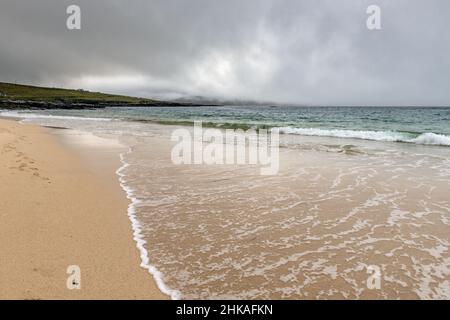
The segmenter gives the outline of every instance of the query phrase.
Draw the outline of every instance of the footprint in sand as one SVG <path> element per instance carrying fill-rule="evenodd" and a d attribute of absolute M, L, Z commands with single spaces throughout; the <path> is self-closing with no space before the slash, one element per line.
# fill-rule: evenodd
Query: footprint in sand
<path fill-rule="evenodd" d="M 41 179 L 41 180 L 45 181 L 50 184 L 51 182 L 49 178 L 44 176 L 41 176 L 38 169 L 36 168 L 32 168 L 33 171 L 33 169 L 38 172 L 34 172 L 33 175 L 34 176 Z"/>
<path fill-rule="evenodd" d="M 7 145 L 3 146 L 2 150 L 2 154 L 8 153 L 12 151 L 15 151 L 16 150 L 15 147 L 10 144 L 5 144 Z"/>
<path fill-rule="evenodd" d="M 23 172 L 28 172 L 32 173 L 32 176 L 40 179 L 50 184 L 51 184 L 50 178 L 41 175 L 38 167 L 34 167 L 35 163 L 35 160 L 29 157 L 23 152 L 19 151 L 10 143 L 3 146 L 2 150 L 2 154 L 8 152 L 15 151 L 15 156 L 16 158 L 15 163 L 19 166 L 12 166 L 8 168 L 12 170 L 17 170 Z"/>

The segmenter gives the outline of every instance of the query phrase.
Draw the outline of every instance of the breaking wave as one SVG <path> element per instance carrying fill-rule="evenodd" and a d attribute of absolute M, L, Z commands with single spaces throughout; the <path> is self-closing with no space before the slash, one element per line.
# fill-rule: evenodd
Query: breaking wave
<path fill-rule="evenodd" d="M 450 136 L 439 134 L 429 132 L 414 136 L 413 134 L 393 131 L 361 131 L 353 130 L 331 129 L 303 128 L 285 127 L 281 127 L 276 129 L 278 129 L 280 133 L 289 134 L 294 134 L 308 136 L 318 136 L 329 137 L 348 138 L 392 142 L 401 142 L 427 145 L 450 146 Z"/>
<path fill-rule="evenodd" d="M 98 121 L 110 121 L 113 119 L 109 118 L 95 117 L 74 116 L 42 114 L 25 112 L 9 111 L 2 111 L 1 113 L 0 111 L 0 116 L 5 117 L 17 118 L 26 119 L 48 119 L 71 120 L 77 120 Z"/>

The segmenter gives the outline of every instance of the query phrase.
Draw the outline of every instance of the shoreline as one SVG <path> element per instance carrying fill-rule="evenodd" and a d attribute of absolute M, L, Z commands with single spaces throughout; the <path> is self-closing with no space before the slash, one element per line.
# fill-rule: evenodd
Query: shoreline
<path fill-rule="evenodd" d="M 266 123 L 236 122 L 228 121 L 218 122 L 201 120 L 163 119 L 145 119 L 121 118 L 97 117 L 91 118 L 78 115 L 51 115 L 55 119 L 100 119 L 104 121 L 116 120 L 133 123 L 140 124 L 160 125 L 166 127 L 192 127 L 200 120 L 202 128 L 218 129 L 222 131 L 229 130 L 266 130 L 270 131 L 275 130 L 288 142 L 294 142 L 298 139 L 332 139 L 332 141 L 342 141 L 342 144 L 375 143 L 386 143 L 400 145 L 439 148 L 448 148 L 450 145 L 450 136 L 447 131 L 429 129 L 418 131 L 412 131 L 396 129 L 382 128 L 365 128 L 365 129 L 353 127 L 345 128 L 339 128 L 302 125 L 298 126 L 294 125 L 272 124 Z M 0 119 L 16 119 L 18 120 L 38 118 L 46 118 L 46 115 L 33 114 L 33 116 L 27 117 L 26 114 L 33 110 L 23 109 L 17 110 L 0 110 Z M 27 111 L 23 114 L 19 114 L 19 111 Z"/>
<path fill-rule="evenodd" d="M 130 148 L 128 151 L 120 153 L 120 161 L 123 165 L 115 172 L 118 177 L 120 186 L 125 193 L 127 198 L 130 202 L 128 206 L 127 212 L 133 232 L 133 239 L 140 254 L 141 262 L 140 266 L 148 271 L 152 276 L 157 286 L 161 292 L 169 297 L 173 300 L 181 300 L 181 293 L 176 290 L 170 289 L 164 282 L 162 273 L 155 266 L 150 263 L 149 253 L 145 246 L 146 242 L 142 233 L 142 226 L 136 216 L 136 205 L 140 202 L 134 195 L 132 189 L 126 186 L 123 179 L 124 175 L 120 172 L 130 165 L 124 160 L 124 154 L 130 152 Z"/>
<path fill-rule="evenodd" d="M 58 137 L 62 130 L 24 124 L 11 120 L 0 119 L 0 144 L 2 156 L 0 160 L 0 191 L 6 200 L 0 203 L 0 250 L 2 258 L 0 277 L 0 298 L 5 299 L 168 299 L 158 288 L 152 278 L 144 268 L 140 267 L 141 259 L 134 240 L 129 218 L 125 214 L 130 203 L 124 195 L 114 170 L 110 170 L 119 164 L 119 159 L 111 160 L 111 151 L 94 153 L 82 146 L 78 147 Z M 78 265 L 81 270 L 81 290 L 69 290 L 66 285 L 68 277 L 67 266 Z M 90 169 L 83 158 L 89 152 L 91 160 L 97 158 Z"/>
<path fill-rule="evenodd" d="M 426 152 L 431 146 L 412 148 L 402 144 L 370 142 L 351 145 L 344 139 L 328 143 L 325 137 L 307 137 L 299 140 L 299 146 L 280 148 L 279 173 L 272 177 L 261 176 L 257 167 L 228 165 L 197 166 L 193 165 L 180 166 L 172 162 L 170 156 L 175 142 L 170 140 L 171 127 L 160 125 L 139 125 L 122 122 L 103 122 L 39 121 L 44 128 L 64 150 L 71 149 L 95 181 L 109 182 L 95 189 L 109 194 L 108 200 L 123 199 L 124 190 L 132 202 L 128 204 L 127 233 L 131 222 L 136 247 L 135 266 L 141 252 L 141 266 L 152 274 L 156 283 L 164 291 L 165 286 L 181 290 L 184 299 L 443 299 L 448 298 L 448 287 L 441 277 L 447 273 L 445 266 L 446 249 L 440 246 L 448 241 L 446 211 L 448 207 L 448 149 L 435 147 L 433 154 Z M 378 266 L 384 275 L 381 291 L 367 287 L 368 266 Z M 165 275 L 163 284 L 157 270 L 154 265 Z M 435 270 L 431 273 L 421 267 L 429 265 Z M 123 177 L 121 190 L 116 174 Z M 139 223 L 133 223 L 135 214 L 139 217 Z M 119 214 L 122 221 L 126 205 Z M 104 225 L 91 229 L 104 230 Z M 70 163 L 70 168 L 77 168 L 76 164 Z M 20 200 L 27 200 L 26 194 Z"/>

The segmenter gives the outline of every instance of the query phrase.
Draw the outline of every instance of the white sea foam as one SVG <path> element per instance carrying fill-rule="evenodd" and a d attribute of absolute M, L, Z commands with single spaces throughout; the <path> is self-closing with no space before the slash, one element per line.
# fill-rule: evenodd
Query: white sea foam
<path fill-rule="evenodd" d="M 149 272 L 153 277 L 157 285 L 161 292 L 169 296 L 173 300 L 177 300 L 181 299 L 181 294 L 179 291 L 168 288 L 164 282 L 162 273 L 154 266 L 150 264 L 149 254 L 145 247 L 146 242 L 142 233 L 142 227 L 136 216 L 136 209 L 140 202 L 140 200 L 135 197 L 132 189 L 126 185 L 125 174 L 121 172 L 131 165 L 124 160 L 124 153 L 119 155 L 122 166 L 115 172 L 119 177 L 119 181 L 122 188 L 126 193 L 128 198 L 131 202 L 128 207 L 128 216 L 132 224 L 133 238 L 136 242 L 136 246 L 140 252 L 141 262 L 141 267 L 149 271 Z M 132 149 L 130 147 L 127 153 L 131 153 Z"/>
<path fill-rule="evenodd" d="M 109 137 L 110 138 L 105 138 L 87 131 L 75 130 L 67 130 L 69 133 L 66 132 L 65 137 L 69 141 L 74 144 L 78 144 L 98 148 L 121 148 L 125 147 L 117 139 Z"/>
<path fill-rule="evenodd" d="M 445 135 L 430 133 L 424 133 L 415 138 L 411 138 L 408 134 L 392 131 L 361 131 L 355 130 L 333 129 L 303 128 L 287 127 L 279 127 L 280 133 L 289 134 L 294 134 L 308 136 L 334 137 L 341 138 L 348 138 L 368 140 L 392 142 L 402 142 L 429 145 L 433 145 L 450 146 L 450 137 Z"/>
<path fill-rule="evenodd" d="M 55 115 L 47 115 L 27 112 L 7 111 L 2 111 L 1 113 L 0 111 L 0 116 L 5 117 L 17 118 L 26 119 L 48 119 L 71 120 L 76 120 L 99 121 L 110 121 L 113 119 L 109 118 L 103 118 L 99 117 L 94 118 L 90 117 L 65 116 Z"/>
<path fill-rule="evenodd" d="M 450 137 L 448 136 L 432 133 L 425 133 L 423 134 L 422 134 L 416 138 L 410 140 L 407 142 L 411 142 L 419 144 L 433 145 L 437 145 L 450 146 Z"/>
<path fill-rule="evenodd" d="M 332 129 L 303 128 L 285 127 L 278 128 L 281 133 L 290 134 L 294 134 L 310 136 L 324 136 L 329 137 L 350 138 L 363 139 L 367 140 L 388 141 L 393 142 L 397 141 L 401 141 L 405 139 L 405 135 L 395 132 L 371 131 L 356 131 L 352 130 Z"/>

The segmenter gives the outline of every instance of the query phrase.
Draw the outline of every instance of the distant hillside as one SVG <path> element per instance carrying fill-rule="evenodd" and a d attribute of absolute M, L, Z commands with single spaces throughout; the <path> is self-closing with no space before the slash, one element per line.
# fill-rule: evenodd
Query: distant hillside
<path fill-rule="evenodd" d="M 246 100 L 242 99 L 224 99 L 216 98 L 201 96 L 185 96 L 187 97 L 178 98 L 171 101 L 179 103 L 187 103 L 195 105 L 219 106 L 227 105 L 230 106 L 278 106 L 283 104 L 267 101 Z"/>
<path fill-rule="evenodd" d="M 77 90 L 20 85 L 0 82 L 0 108 L 92 108 L 110 106 L 180 106 L 186 104 L 174 102 L 168 102 L 149 99 L 102 93 L 85 91 L 85 90 Z"/>

